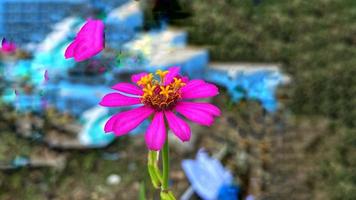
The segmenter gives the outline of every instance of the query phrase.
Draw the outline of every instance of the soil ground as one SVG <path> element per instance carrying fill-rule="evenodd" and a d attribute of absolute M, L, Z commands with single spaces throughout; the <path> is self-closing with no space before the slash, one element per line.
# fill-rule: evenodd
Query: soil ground
<path fill-rule="evenodd" d="M 320 120 L 298 120 L 282 108 L 276 114 L 267 114 L 257 102 L 242 102 L 238 104 L 230 104 L 228 98 L 224 92 L 220 97 L 213 100 L 223 111 L 222 117 L 218 118 L 211 128 L 192 126 L 197 139 L 192 149 L 188 150 L 173 146 L 171 150 L 171 186 L 176 196 L 180 196 L 190 185 L 181 168 L 181 160 L 189 158 L 194 158 L 197 151 L 203 147 L 211 154 L 215 154 L 225 147 L 226 151 L 221 159 L 224 165 L 234 173 L 236 183 L 240 185 L 241 197 L 252 194 L 262 199 L 315 199 L 314 197 L 322 197 L 322 193 L 314 194 L 313 189 L 316 187 L 313 180 L 313 175 L 318 168 L 315 159 L 317 154 L 314 148 L 324 133 L 327 123 Z M 70 150 L 52 149 L 39 142 L 19 137 L 10 127 L 0 134 L 0 161 L 9 161 L 17 155 L 24 155 L 31 156 L 35 151 L 40 156 L 44 154 L 56 157 L 60 155 L 66 155 L 66 165 L 63 169 L 57 168 L 25 168 L 14 170 L 7 170 L 0 173 L 0 199 L 121 199 L 125 200 L 138 199 L 140 185 L 145 185 L 147 199 L 158 199 L 158 194 L 152 187 L 146 171 L 146 158 L 147 152 L 142 135 L 117 138 L 114 143 L 104 149 L 84 150 Z M 113 174 L 119 175 L 121 179 L 117 185 L 108 184 L 108 177 Z M 119 159 L 109 159 L 114 156 Z M 292 192 L 294 197 L 289 197 Z"/>

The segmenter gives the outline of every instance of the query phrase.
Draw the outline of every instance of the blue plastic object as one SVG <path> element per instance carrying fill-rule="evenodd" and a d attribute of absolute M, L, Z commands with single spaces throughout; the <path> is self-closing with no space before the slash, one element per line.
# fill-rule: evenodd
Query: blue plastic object
<path fill-rule="evenodd" d="M 220 161 L 210 157 L 204 150 L 200 150 L 197 155 L 195 160 L 185 160 L 182 162 L 182 166 L 194 190 L 202 199 L 207 200 L 216 200 L 219 196 L 219 192 L 222 197 L 231 191 L 229 190 L 224 190 L 223 186 L 227 186 L 232 185 L 233 181 L 233 177 L 231 173 L 223 167 Z"/>
<path fill-rule="evenodd" d="M 219 190 L 218 196 L 218 200 L 238 200 L 239 188 L 235 185 L 222 185 Z"/>

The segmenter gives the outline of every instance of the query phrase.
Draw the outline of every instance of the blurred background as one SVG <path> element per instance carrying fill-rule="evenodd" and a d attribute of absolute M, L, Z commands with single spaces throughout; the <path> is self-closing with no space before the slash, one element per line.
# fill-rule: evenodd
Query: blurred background
<path fill-rule="evenodd" d="M 127 136 L 117 138 L 103 132 L 103 126 L 108 117 L 119 110 L 100 107 L 98 103 L 103 95 L 111 91 L 109 87 L 116 83 L 128 81 L 133 73 L 180 65 L 182 73 L 193 78 L 203 78 L 218 85 L 221 94 L 210 100 L 223 111 L 212 127 L 202 127 L 192 124 L 193 137 L 189 143 L 181 143 L 172 137 L 170 182 L 172 190 L 178 199 L 208 199 L 205 194 L 215 191 L 213 199 L 356 199 L 356 47 L 356 0 L 316 0 L 312 1 L 294 0 L 287 1 L 279 0 L 101 0 L 0 0 L 0 35 L 2 39 L 0 56 L 0 199 L 159 199 L 159 195 L 152 186 L 146 169 L 147 155 L 143 134 L 147 126 L 147 122 L 137 128 Z M 102 19 L 105 24 L 105 50 L 87 61 L 79 62 L 64 58 L 64 51 L 88 18 Z M 198 177 L 213 177 L 217 167 L 198 151 L 205 148 L 205 153 L 231 173 L 231 180 L 204 181 Z M 200 159 L 206 160 L 205 167 L 198 168 Z M 194 164 L 182 166 L 182 162 L 195 160 Z M 225 183 L 231 186 L 229 191 L 222 190 Z"/>

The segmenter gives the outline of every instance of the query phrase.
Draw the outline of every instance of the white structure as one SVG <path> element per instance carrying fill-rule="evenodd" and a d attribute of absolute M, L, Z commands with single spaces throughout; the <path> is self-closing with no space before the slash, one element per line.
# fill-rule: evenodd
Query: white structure
<path fill-rule="evenodd" d="M 188 75 L 192 78 L 202 77 L 204 69 L 208 65 L 209 57 L 208 51 L 205 49 L 187 46 L 187 32 L 167 27 L 162 29 L 139 34 L 132 40 L 123 45 L 123 49 L 126 51 L 142 55 L 145 61 L 142 65 L 134 63 L 134 67 L 127 65 L 117 70 L 120 74 L 120 71 L 130 71 L 129 69 L 143 70 L 148 71 L 153 71 L 159 68 L 166 68 L 172 66 L 180 66 L 184 75 Z"/>

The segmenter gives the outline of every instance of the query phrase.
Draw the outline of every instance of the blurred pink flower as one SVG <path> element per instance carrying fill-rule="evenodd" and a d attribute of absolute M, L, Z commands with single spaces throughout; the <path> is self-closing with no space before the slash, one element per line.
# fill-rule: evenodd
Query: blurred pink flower
<path fill-rule="evenodd" d="M 1 48 L 1 52 L 6 53 L 14 53 L 16 50 L 17 49 L 15 43 L 11 42 L 9 42 L 4 38 L 3 37 L 1 44 L 2 44 Z"/>
<path fill-rule="evenodd" d="M 44 82 L 46 83 L 49 79 L 48 70 L 45 70 L 44 75 Z"/>
<path fill-rule="evenodd" d="M 104 49 L 105 44 L 104 37 L 104 23 L 100 20 L 98 20 L 88 19 L 84 26 L 81 28 L 73 42 L 68 46 L 65 52 L 65 57 L 66 59 L 74 57 L 75 61 L 79 62 L 87 59 L 94 56 Z"/>
<path fill-rule="evenodd" d="M 179 67 L 173 67 L 166 71 L 159 70 L 155 73 L 157 78 L 151 73 L 141 73 L 132 76 L 132 81 L 138 85 L 127 83 L 119 83 L 111 87 L 119 92 L 115 93 L 110 93 L 104 96 L 99 104 L 106 107 L 116 107 L 136 105 L 142 104 L 139 107 L 113 115 L 107 122 L 104 128 L 105 132 L 114 132 L 116 136 L 121 136 L 126 134 L 135 128 L 153 114 L 152 121 L 145 133 L 145 138 L 147 146 L 150 150 L 160 150 L 165 142 L 166 136 L 166 128 L 165 117 L 169 127 L 176 136 L 182 141 L 189 141 L 191 136 L 191 131 L 189 126 L 177 113 L 194 122 L 201 125 L 208 126 L 212 125 L 216 116 L 220 116 L 221 112 L 219 108 L 209 103 L 186 101 L 191 99 L 212 97 L 218 95 L 218 88 L 214 85 L 201 80 L 189 80 L 185 77 L 179 76 Z"/>

